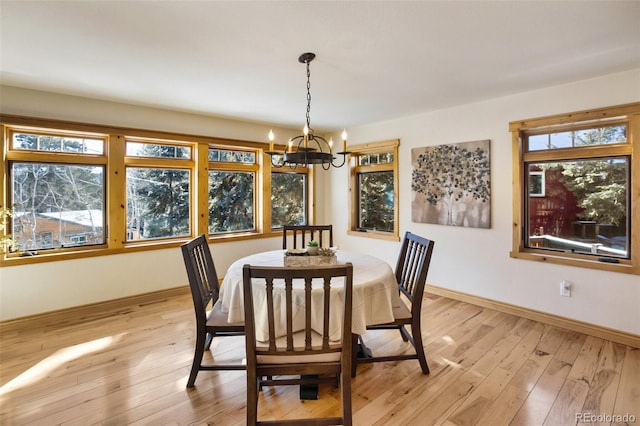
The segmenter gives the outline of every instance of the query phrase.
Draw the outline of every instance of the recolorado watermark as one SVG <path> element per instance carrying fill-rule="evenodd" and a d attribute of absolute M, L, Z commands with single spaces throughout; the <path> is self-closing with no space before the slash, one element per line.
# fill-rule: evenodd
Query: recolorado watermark
<path fill-rule="evenodd" d="M 627 424 L 636 422 L 636 416 L 632 414 L 595 414 L 586 412 L 584 413 L 576 413 L 575 418 L 576 422 L 587 423 L 623 423 Z"/>

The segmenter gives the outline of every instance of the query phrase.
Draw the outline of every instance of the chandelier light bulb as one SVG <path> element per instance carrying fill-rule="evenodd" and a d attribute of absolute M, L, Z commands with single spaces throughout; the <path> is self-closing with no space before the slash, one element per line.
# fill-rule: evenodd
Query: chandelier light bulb
<path fill-rule="evenodd" d="M 269 152 L 274 152 L 274 140 L 275 136 L 272 130 L 273 129 L 271 129 L 268 136 L 269 138 L 270 143 L 269 148 Z"/>
<path fill-rule="evenodd" d="M 342 135 L 342 152 L 346 152 L 346 144 L 347 136 L 346 129 L 343 129 Z"/>

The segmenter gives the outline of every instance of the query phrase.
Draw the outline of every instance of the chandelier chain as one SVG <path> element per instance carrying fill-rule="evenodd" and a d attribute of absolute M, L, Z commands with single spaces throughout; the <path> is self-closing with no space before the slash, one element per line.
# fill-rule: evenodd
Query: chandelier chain
<path fill-rule="evenodd" d="M 310 61 L 306 61 L 307 75 L 307 100 L 306 121 L 309 131 L 311 134 L 312 132 L 310 124 L 310 110 L 311 104 L 310 83 Z"/>

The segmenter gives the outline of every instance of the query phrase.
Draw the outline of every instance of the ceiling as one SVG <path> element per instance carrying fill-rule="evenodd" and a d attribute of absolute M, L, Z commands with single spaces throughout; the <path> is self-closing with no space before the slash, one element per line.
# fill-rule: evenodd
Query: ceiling
<path fill-rule="evenodd" d="M 311 125 L 318 131 L 327 131 L 425 112 L 628 70 L 640 67 L 640 1 L 160 1 L 0 1 L 0 72 L 1 84 L 127 103 L 284 126 L 302 127 L 306 111 L 306 69 L 298 60 L 299 55 L 310 50 L 318 56 L 311 64 Z"/>

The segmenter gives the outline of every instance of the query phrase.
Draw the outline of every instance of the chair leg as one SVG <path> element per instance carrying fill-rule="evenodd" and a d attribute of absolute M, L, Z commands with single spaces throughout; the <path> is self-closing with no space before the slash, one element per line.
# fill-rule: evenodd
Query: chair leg
<path fill-rule="evenodd" d="M 357 369 L 358 346 L 358 344 L 360 336 L 357 334 L 352 334 L 352 358 L 351 373 L 351 377 L 356 377 Z"/>
<path fill-rule="evenodd" d="M 204 350 L 209 350 L 210 348 L 210 346 L 214 337 L 214 333 L 208 332 L 206 335 L 206 339 L 204 345 Z"/>
<path fill-rule="evenodd" d="M 403 340 L 404 341 L 406 342 L 410 340 L 410 335 L 403 324 L 399 326 L 399 331 Z"/>
<path fill-rule="evenodd" d="M 256 425 L 257 421 L 257 417 L 259 392 L 259 388 L 261 385 L 255 371 L 247 370 L 247 392 L 246 415 L 246 425 L 251 426 Z"/>
<path fill-rule="evenodd" d="M 341 371 L 340 378 L 340 388 L 342 403 L 342 415 L 343 425 L 348 426 L 352 426 L 352 412 L 351 389 L 351 378 L 348 371 Z"/>
<path fill-rule="evenodd" d="M 421 329 L 419 323 L 411 325 L 412 337 L 412 342 L 414 346 L 423 374 L 429 374 L 430 372 L 426 359 L 426 356 L 424 351 L 424 347 L 422 339 Z"/>
<path fill-rule="evenodd" d="M 204 348 L 206 341 L 206 337 L 202 333 L 198 333 L 196 340 L 194 356 L 192 366 L 187 384 L 187 388 L 194 387 L 197 374 L 198 374 L 202 360 L 204 352 Z"/>

